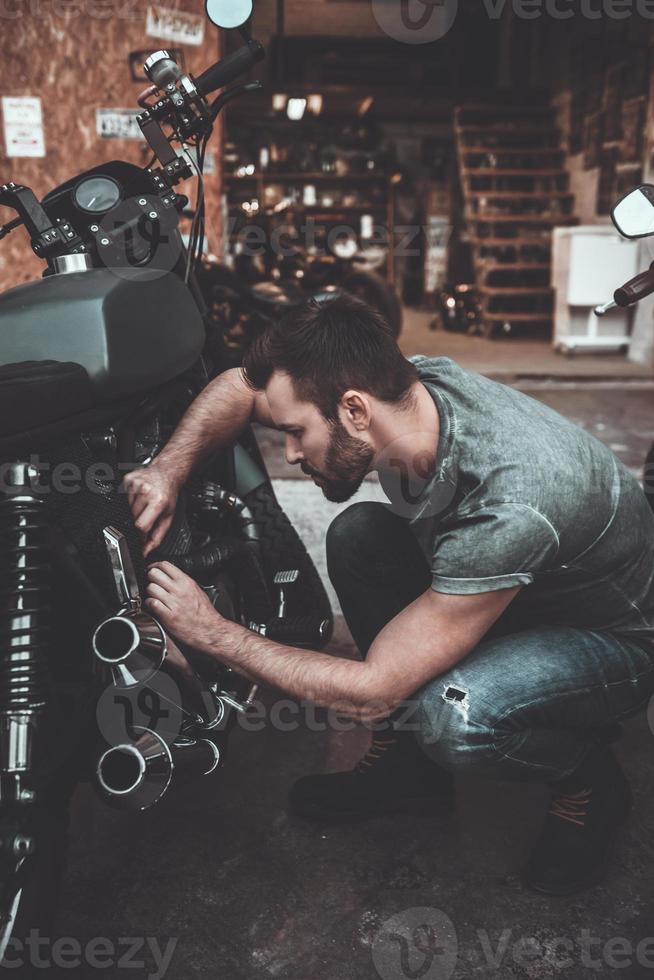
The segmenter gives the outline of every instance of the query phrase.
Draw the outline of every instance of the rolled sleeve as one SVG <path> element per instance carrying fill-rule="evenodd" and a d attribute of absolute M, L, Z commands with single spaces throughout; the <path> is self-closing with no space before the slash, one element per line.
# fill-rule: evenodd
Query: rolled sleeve
<path fill-rule="evenodd" d="M 458 519 L 455 525 L 436 538 L 431 566 L 432 580 L 431 586 L 434 591 L 451 594 L 472 594 L 530 585 L 539 571 L 551 568 L 558 549 L 558 535 L 551 523 L 538 511 L 527 505 L 515 503 L 499 503 L 494 505 L 488 504 Z"/>

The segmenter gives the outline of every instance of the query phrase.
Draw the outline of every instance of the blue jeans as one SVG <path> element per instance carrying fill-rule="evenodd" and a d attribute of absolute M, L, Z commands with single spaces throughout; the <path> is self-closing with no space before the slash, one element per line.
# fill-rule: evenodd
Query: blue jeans
<path fill-rule="evenodd" d="M 569 775 L 579 766 L 591 748 L 615 735 L 618 722 L 645 709 L 654 692 L 654 649 L 645 641 L 640 642 L 609 632 L 540 623 L 511 633 L 507 613 L 500 617 L 478 645 L 454 667 L 428 683 L 414 695 L 408 714 L 403 708 L 406 728 L 413 731 L 426 754 L 444 767 L 498 779 L 554 781 Z M 363 657 L 384 625 L 431 585 L 429 566 L 406 522 L 380 503 L 362 502 L 351 505 L 332 522 L 326 538 L 328 571 L 353 637 Z M 410 657 L 410 649 L 397 654 Z"/>

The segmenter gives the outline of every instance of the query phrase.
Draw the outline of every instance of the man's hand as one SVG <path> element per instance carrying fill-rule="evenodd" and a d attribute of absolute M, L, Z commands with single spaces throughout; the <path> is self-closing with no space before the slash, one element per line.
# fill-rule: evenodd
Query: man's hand
<path fill-rule="evenodd" d="M 185 644 L 199 650 L 206 648 L 210 640 L 220 628 L 223 619 L 213 606 L 206 594 L 194 580 L 169 562 L 159 562 L 149 566 L 146 605 L 150 612 L 173 637 Z"/>
<path fill-rule="evenodd" d="M 161 544 L 171 524 L 175 511 L 180 485 L 177 479 L 168 471 L 155 462 L 144 468 L 132 471 L 125 476 L 123 484 L 128 494 L 128 498 L 136 528 L 144 542 L 143 555 L 146 556 Z"/>

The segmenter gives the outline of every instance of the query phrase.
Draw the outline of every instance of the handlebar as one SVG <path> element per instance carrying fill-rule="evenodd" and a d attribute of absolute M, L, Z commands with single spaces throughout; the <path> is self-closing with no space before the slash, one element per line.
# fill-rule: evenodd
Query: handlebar
<path fill-rule="evenodd" d="M 602 316 L 612 309 L 629 307 L 654 293 L 654 261 L 648 270 L 638 274 L 622 286 L 615 290 L 612 302 L 596 307 L 594 311 L 597 316 Z"/>
<path fill-rule="evenodd" d="M 614 292 L 614 300 L 619 307 L 626 307 L 643 299 L 654 292 L 654 262 L 649 269 L 639 274 L 630 280 Z"/>
<path fill-rule="evenodd" d="M 196 87 L 201 96 L 205 97 L 212 92 L 226 85 L 246 72 L 265 57 L 265 49 L 259 41 L 251 40 L 245 45 L 204 71 L 195 81 Z"/>
<path fill-rule="evenodd" d="M 251 82 L 226 89 L 227 85 L 249 70 L 265 57 L 265 48 L 257 41 L 250 39 L 247 43 L 204 71 L 197 79 L 187 76 L 167 50 L 161 49 L 148 56 L 144 65 L 145 73 L 151 83 L 139 97 L 139 103 L 143 111 L 136 116 L 140 129 L 155 156 L 145 169 L 153 191 L 167 209 L 180 206 L 181 198 L 169 191 L 182 180 L 199 173 L 187 151 L 187 142 L 198 149 L 207 145 L 217 115 L 226 104 L 239 95 L 259 89 L 261 82 Z M 89 233 L 91 226 L 77 229 L 74 218 L 52 218 L 30 189 L 20 184 L 0 184 L 0 204 L 12 207 L 19 216 L 0 226 L 0 240 L 22 223 L 29 234 L 34 252 L 40 257 L 49 261 L 64 255 L 79 253 L 98 248 L 98 244 Z M 224 89 L 210 105 L 205 98 L 216 89 Z M 104 248 L 112 247 L 114 236 L 107 233 Z M 182 144 L 183 152 L 178 153 L 172 144 L 175 139 Z M 121 223 L 122 238 L 131 230 Z M 173 134 L 167 135 L 163 125 L 172 126 Z M 151 168 L 155 158 L 161 167 Z"/>

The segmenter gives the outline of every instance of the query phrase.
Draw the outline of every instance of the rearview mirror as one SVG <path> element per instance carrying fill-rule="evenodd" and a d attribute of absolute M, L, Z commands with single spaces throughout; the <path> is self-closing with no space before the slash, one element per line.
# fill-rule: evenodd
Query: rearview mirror
<path fill-rule="evenodd" d="M 252 0 L 205 0 L 205 9 L 208 19 L 218 27 L 226 29 L 237 28 L 246 23 L 252 14 L 253 4 Z"/>
<path fill-rule="evenodd" d="M 611 213 L 612 220 L 617 230 L 626 238 L 633 239 L 654 235 L 654 185 L 644 184 L 629 193 L 616 203 Z"/>

